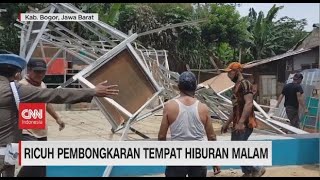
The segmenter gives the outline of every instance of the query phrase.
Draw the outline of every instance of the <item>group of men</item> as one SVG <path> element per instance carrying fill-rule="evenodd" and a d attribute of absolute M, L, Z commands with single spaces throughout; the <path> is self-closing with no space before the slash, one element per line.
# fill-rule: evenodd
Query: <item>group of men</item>
<path fill-rule="evenodd" d="M 169 101 L 164 105 L 163 116 L 158 136 L 159 140 L 165 141 L 166 139 L 168 129 L 170 128 L 171 140 L 176 141 L 216 141 L 216 135 L 213 129 L 209 108 L 194 97 L 197 87 L 197 81 L 195 75 L 191 72 L 185 72 L 180 75 L 178 85 L 180 92 L 180 96 L 177 98 Z M 256 119 L 254 118 L 253 95 L 253 87 L 249 80 L 244 79 L 242 72 L 243 68 L 240 63 L 234 62 L 229 65 L 225 70 L 228 74 L 228 77 L 236 84 L 233 88 L 233 94 L 232 98 L 233 110 L 232 114 L 227 122 L 221 127 L 221 133 L 226 133 L 231 123 L 232 123 L 231 141 L 247 141 L 253 130 L 257 125 Z M 188 175 L 188 177 L 207 177 L 207 166 L 167 166 L 165 172 L 166 177 L 184 177 Z M 261 177 L 266 171 L 264 167 L 246 166 L 242 166 L 241 169 L 245 177 Z M 220 173 L 220 167 L 214 165 L 213 170 L 215 174 Z"/>
<path fill-rule="evenodd" d="M 195 98 L 195 94 L 197 87 L 197 83 L 196 76 L 191 72 L 185 72 L 180 75 L 178 85 L 181 95 L 177 98 L 169 101 L 164 105 L 163 116 L 158 136 L 158 140 L 165 141 L 167 137 L 167 132 L 170 127 L 171 140 L 176 141 L 217 141 L 216 136 L 211 121 L 209 109 L 206 105 L 200 102 Z M 253 131 L 257 126 L 257 122 L 255 118 L 253 102 L 254 88 L 250 81 L 244 78 L 242 74 L 243 66 L 237 62 L 232 62 L 224 71 L 228 73 L 228 76 L 235 84 L 232 90 L 233 94 L 231 98 L 233 109 L 232 113 L 227 121 L 221 128 L 221 133 L 226 133 L 232 122 L 231 135 L 231 141 L 247 141 Z M 303 91 L 300 84 L 303 78 L 301 74 L 297 73 L 293 78 L 293 82 L 288 84 L 284 87 L 277 106 L 285 96 L 285 105 L 287 114 L 292 126 L 299 127 L 299 104 L 307 113 L 303 99 Z M 207 166 L 167 166 L 165 172 L 166 177 L 207 177 Z M 265 174 L 266 170 L 264 167 L 254 166 L 242 166 L 243 177 L 259 177 Z M 213 170 L 216 175 L 220 172 L 220 167 L 214 165 Z"/>
<path fill-rule="evenodd" d="M 0 57 L 0 112 L 1 116 L 0 121 L 0 150 L 4 148 L 10 143 L 15 143 L 20 140 L 27 141 L 47 141 L 47 128 L 43 130 L 19 130 L 18 125 L 18 110 L 15 103 L 14 92 L 9 82 L 14 82 L 17 90 L 20 102 L 36 102 L 62 104 L 67 103 L 91 102 L 93 97 L 109 97 L 118 94 L 117 85 L 108 85 L 106 81 L 99 84 L 93 89 L 89 88 L 74 89 L 76 88 L 64 88 L 48 89 L 42 81 L 45 76 L 47 68 L 46 63 L 41 60 L 30 60 L 27 64 L 25 59 L 9 52 L 5 53 L 1 52 Z M 216 141 L 216 135 L 212 126 L 209 108 L 195 98 L 195 94 L 197 87 L 197 81 L 195 75 L 190 72 L 184 72 L 180 75 L 178 85 L 180 92 L 180 96 L 165 103 L 163 111 L 163 117 L 158 136 L 158 140 L 165 141 L 167 137 L 167 132 L 170 127 L 171 141 Z M 232 102 L 233 110 L 228 121 L 221 127 L 221 133 L 226 133 L 232 122 L 231 135 L 231 141 L 247 141 L 257 124 L 254 113 L 253 98 L 253 87 L 249 80 L 245 79 L 242 74 L 243 67 L 240 63 L 234 62 L 229 65 L 225 70 L 228 74 L 228 76 L 235 84 L 233 88 Z M 166 177 L 205 177 L 207 174 L 207 166 L 168 166 L 165 171 Z M 292 124 L 296 126 L 297 122 L 296 108 L 295 103 L 299 101 L 292 100 L 291 96 L 296 92 L 298 99 L 302 98 L 303 91 L 299 86 L 294 84 L 285 87 L 279 99 L 280 101 L 285 95 L 288 116 Z M 17 176 L 25 176 L 42 177 L 46 177 L 46 167 L 22 167 Z M 245 177 L 261 177 L 266 171 L 264 167 L 246 166 L 242 166 L 241 169 Z M 4 162 L 4 155 L 0 153 L 0 174 L 4 177 L 14 177 L 15 165 L 9 165 Z M 61 131 L 65 127 L 65 123 L 61 120 L 50 104 L 47 104 L 47 112 L 55 119 Z M 21 80 L 21 73 L 27 65 L 27 75 Z M 213 167 L 215 173 L 220 173 L 220 166 Z M 296 79 L 302 79 L 300 75 L 296 75 L 294 83 L 299 84 Z"/>

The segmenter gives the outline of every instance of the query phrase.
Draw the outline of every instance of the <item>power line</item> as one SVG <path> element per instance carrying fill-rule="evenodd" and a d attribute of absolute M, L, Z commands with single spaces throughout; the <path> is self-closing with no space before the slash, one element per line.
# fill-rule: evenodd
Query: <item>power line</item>
<path fill-rule="evenodd" d="M 200 20 L 196 20 L 185 22 L 169 25 L 163 27 L 148 31 L 144 32 L 138 34 L 138 37 L 154 33 L 162 31 L 168 29 L 184 26 L 189 25 L 193 25 L 203 22 L 207 21 L 209 19 L 198 19 Z"/>

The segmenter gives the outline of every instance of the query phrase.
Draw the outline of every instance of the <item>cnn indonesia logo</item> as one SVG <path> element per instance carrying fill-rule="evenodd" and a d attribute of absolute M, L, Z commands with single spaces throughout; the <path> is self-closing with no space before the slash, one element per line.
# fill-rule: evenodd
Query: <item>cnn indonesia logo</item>
<path fill-rule="evenodd" d="M 44 103 L 20 103 L 19 106 L 19 129 L 45 129 L 46 125 L 45 123 L 47 122 L 45 121 L 46 115 L 46 104 Z"/>

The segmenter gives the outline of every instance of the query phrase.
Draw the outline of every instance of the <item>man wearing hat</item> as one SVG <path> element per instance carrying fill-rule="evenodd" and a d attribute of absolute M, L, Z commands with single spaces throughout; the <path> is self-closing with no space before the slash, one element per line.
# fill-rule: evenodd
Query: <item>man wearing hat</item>
<path fill-rule="evenodd" d="M 19 83 L 26 85 L 29 85 L 42 88 L 47 88 L 43 80 L 46 74 L 47 70 L 47 65 L 45 61 L 40 59 L 30 59 L 27 65 L 27 74 Z M 22 132 L 22 141 L 47 141 L 47 135 L 48 123 L 46 123 L 46 128 L 44 129 L 24 129 Z M 46 173 L 46 166 L 23 166 L 20 170 L 18 175 L 16 176 L 21 177 L 30 176 L 30 172 L 35 177 L 45 177 Z M 65 124 L 60 118 L 56 112 L 51 104 L 47 104 L 46 109 L 47 112 L 55 119 L 57 124 L 59 125 L 59 129 L 60 131 L 64 129 L 65 125 Z"/>
<path fill-rule="evenodd" d="M 94 96 L 99 97 L 105 97 L 118 94 L 118 90 L 114 89 L 117 85 L 107 85 L 105 81 L 97 85 L 94 89 L 88 88 L 77 89 L 73 88 L 45 89 L 32 86 L 29 86 L 14 82 L 20 76 L 21 71 L 26 67 L 26 60 L 17 55 L 7 52 L 1 52 L 0 57 L 0 116 L 0 177 L 14 177 L 15 165 L 7 165 L 4 161 L 4 157 L 6 150 L 6 146 L 11 143 L 17 143 L 21 138 L 22 131 L 18 127 L 18 111 L 14 95 L 18 95 L 20 102 L 39 103 L 54 103 L 58 104 L 69 103 L 90 102 Z M 13 86 L 9 83 L 14 81 Z"/>
<path fill-rule="evenodd" d="M 200 102 L 194 97 L 197 86 L 197 82 L 196 77 L 192 72 L 184 72 L 180 75 L 179 80 L 178 87 L 180 91 L 180 96 L 176 99 L 171 100 L 165 103 L 163 111 L 163 117 L 158 135 L 158 140 L 162 141 L 166 141 L 167 132 L 170 127 L 171 141 L 205 141 L 205 135 L 209 141 L 216 141 L 216 136 L 214 132 L 210 117 L 209 108 L 204 104 Z M 186 177 L 188 174 L 188 177 L 206 177 L 207 173 L 207 166 L 167 166 L 165 172 L 166 177 Z M 217 166 L 214 167 L 214 172 L 219 172 L 220 168 Z"/>
<path fill-rule="evenodd" d="M 229 126 L 232 123 L 231 141 L 247 141 L 253 131 L 253 128 L 257 128 L 257 124 L 254 113 L 253 98 L 253 87 L 249 80 L 245 79 L 242 74 L 243 66 L 237 62 L 232 62 L 224 71 L 228 72 L 228 76 L 235 84 L 232 90 L 233 94 L 231 98 L 233 109 L 232 113 L 228 121 L 223 125 L 221 129 L 221 133 L 226 133 Z M 259 177 L 263 175 L 266 171 L 264 167 L 252 166 L 241 166 L 242 172 L 244 173 L 243 177 Z"/>
<path fill-rule="evenodd" d="M 300 109 L 306 113 L 308 112 L 304 102 L 304 98 L 303 94 L 304 92 L 300 84 L 302 84 L 301 83 L 303 79 L 303 75 L 299 73 L 296 73 L 293 78 L 293 82 L 285 85 L 280 96 L 279 95 L 277 106 L 278 108 L 284 96 L 285 100 L 284 104 L 286 111 L 286 113 L 291 125 L 297 128 L 299 128 L 300 121 L 299 116 L 299 109 Z"/>

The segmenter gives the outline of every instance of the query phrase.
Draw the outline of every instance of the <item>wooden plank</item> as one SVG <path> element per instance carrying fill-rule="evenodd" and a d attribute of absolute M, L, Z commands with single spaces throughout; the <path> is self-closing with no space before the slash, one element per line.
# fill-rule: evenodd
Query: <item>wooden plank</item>
<path fill-rule="evenodd" d="M 106 80 L 111 84 L 117 84 L 120 92 L 118 96 L 112 98 L 123 107 L 133 114 L 142 106 L 146 103 L 148 99 L 152 97 L 156 90 L 134 58 L 129 51 L 125 49 L 113 58 L 87 77 L 88 81 L 95 85 Z"/>
<path fill-rule="evenodd" d="M 110 117 L 111 115 L 112 117 L 115 121 L 115 123 L 119 126 L 124 123 L 130 118 L 116 108 L 110 103 L 108 101 L 103 98 L 97 98 L 104 107 L 105 111 L 109 113 Z"/>

